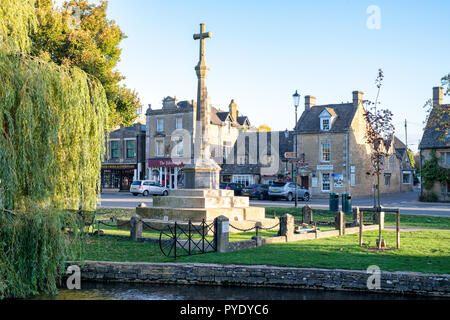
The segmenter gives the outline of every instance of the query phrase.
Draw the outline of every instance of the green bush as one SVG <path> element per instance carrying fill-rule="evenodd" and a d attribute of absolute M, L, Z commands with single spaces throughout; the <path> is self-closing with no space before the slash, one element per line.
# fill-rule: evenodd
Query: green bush
<path fill-rule="evenodd" d="M 420 195 L 419 197 L 419 201 L 424 202 L 437 202 L 439 200 L 437 194 L 433 192 L 427 192 L 425 193 Z"/>

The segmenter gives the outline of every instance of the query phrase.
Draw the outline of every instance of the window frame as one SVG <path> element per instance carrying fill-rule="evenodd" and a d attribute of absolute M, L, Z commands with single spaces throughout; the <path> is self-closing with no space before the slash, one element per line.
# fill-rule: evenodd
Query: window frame
<path fill-rule="evenodd" d="M 164 157 L 164 140 L 162 139 L 155 139 L 155 156 L 158 157 Z M 160 150 L 159 145 L 160 144 L 161 144 L 161 149 L 163 150 Z"/>
<path fill-rule="evenodd" d="M 402 172 L 402 184 L 411 184 L 411 172 Z M 405 179 L 404 179 L 406 175 L 409 177 L 408 180 L 408 182 L 405 182 Z"/>
<path fill-rule="evenodd" d="M 331 192 L 331 174 L 329 173 L 322 173 L 321 186 L 321 191 L 324 192 Z M 325 182 L 324 177 L 326 174 L 328 177 L 328 189 L 324 189 Z"/>
<path fill-rule="evenodd" d="M 175 117 L 175 128 L 176 130 L 181 129 L 183 129 L 183 118 L 182 116 L 179 116 Z"/>
<path fill-rule="evenodd" d="M 321 131 L 330 131 L 331 127 L 331 117 L 325 117 L 321 118 Z M 327 123 L 327 128 L 325 128 L 325 120 Z"/>
<path fill-rule="evenodd" d="M 321 161 L 319 162 L 330 163 L 331 161 L 331 143 L 327 142 L 322 142 L 321 145 L 320 157 Z M 328 146 L 328 151 L 326 154 L 324 151 L 324 146 Z M 328 160 L 324 160 L 324 155 L 327 154 L 328 154 Z"/>
<path fill-rule="evenodd" d="M 118 159 L 120 158 L 119 151 L 119 140 L 111 140 L 109 141 L 110 145 L 110 159 Z M 116 151 L 117 153 L 115 157 L 113 151 Z M 114 148 L 113 147 L 113 143 L 118 147 Z"/>
<path fill-rule="evenodd" d="M 156 118 L 156 132 L 163 132 L 164 130 L 164 118 L 162 117 L 158 118 Z"/>
<path fill-rule="evenodd" d="M 136 140 L 134 139 L 126 139 L 125 142 L 125 148 L 126 158 L 128 159 L 136 157 Z M 131 156 L 129 156 L 129 151 L 131 150 L 128 146 L 129 142 L 132 142 L 133 144 L 133 155 Z"/>

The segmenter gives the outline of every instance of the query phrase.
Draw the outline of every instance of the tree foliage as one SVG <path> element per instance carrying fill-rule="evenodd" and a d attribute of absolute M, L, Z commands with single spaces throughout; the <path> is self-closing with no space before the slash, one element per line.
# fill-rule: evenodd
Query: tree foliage
<path fill-rule="evenodd" d="M 380 90 L 384 76 L 382 71 L 380 68 L 376 83 L 378 90 L 377 97 L 375 102 L 368 100 L 364 101 L 366 106 L 364 116 L 367 124 L 365 138 L 367 143 L 371 149 L 371 161 L 373 168 L 373 174 L 378 175 L 383 171 L 384 161 L 389 155 L 388 151 L 393 138 L 395 128 L 392 124 L 393 113 L 388 109 L 378 109 L 377 107 L 379 103 L 378 100 Z"/>
<path fill-rule="evenodd" d="M 450 180 L 450 170 L 440 166 L 439 164 L 439 160 L 436 154 L 436 150 L 431 149 L 431 155 L 430 159 L 423 164 L 421 174 L 422 184 L 425 189 L 430 190 L 432 189 L 435 182 L 446 183 Z"/>
<path fill-rule="evenodd" d="M 29 36 L 36 26 L 34 0 L 1 0 L 0 7 L 0 297 L 25 297 L 42 291 L 51 293 L 56 291 L 56 284 L 62 273 L 64 261 L 74 257 L 81 247 L 80 234 L 83 228 L 76 216 L 64 209 L 95 209 L 99 187 L 101 158 L 104 154 L 104 139 L 109 129 L 108 124 L 109 108 L 103 86 L 97 78 L 70 64 L 54 64 L 51 54 L 42 52 L 39 57 L 30 55 L 33 43 Z M 70 234 L 64 230 L 67 225 L 70 229 Z"/>
<path fill-rule="evenodd" d="M 110 110 L 110 117 L 111 127 L 121 124 L 125 126 L 131 125 L 136 118 L 136 109 L 142 105 L 136 93 L 120 83 L 125 77 L 116 70 L 117 64 L 120 60 L 121 51 L 119 44 L 126 36 L 115 22 L 107 18 L 107 1 L 101 1 L 98 5 L 90 4 L 85 0 L 71 0 L 64 3 L 60 11 L 55 9 L 52 0 L 37 0 L 36 7 L 36 13 L 38 24 L 31 35 L 32 41 L 31 53 L 36 57 L 45 53 L 49 55 L 51 60 L 58 65 L 75 66 L 96 77 L 104 87 Z"/>
<path fill-rule="evenodd" d="M 28 52 L 30 50 L 31 42 L 29 35 L 30 32 L 36 28 L 37 24 L 37 20 L 34 7 L 35 3 L 35 0 L 0 0 L 0 47 L 2 50 L 9 51 Z"/>
<path fill-rule="evenodd" d="M 104 91 L 99 81 L 77 68 L 70 68 L 28 56 L 6 54 L 0 50 L 0 97 L 0 186 L 3 190 L 0 197 L 5 209 L 28 209 L 36 203 L 41 207 L 52 205 L 59 208 L 78 209 L 80 205 L 84 209 L 95 209 L 100 175 L 101 157 L 104 153 L 104 139 L 107 129 L 108 109 Z"/>

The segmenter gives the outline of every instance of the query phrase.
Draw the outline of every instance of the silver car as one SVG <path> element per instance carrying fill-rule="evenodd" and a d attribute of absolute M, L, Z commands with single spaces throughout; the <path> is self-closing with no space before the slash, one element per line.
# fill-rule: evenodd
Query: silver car
<path fill-rule="evenodd" d="M 295 183 L 289 182 L 275 182 L 269 187 L 268 194 L 269 198 L 274 200 L 278 198 L 282 198 L 291 201 L 295 199 Z M 311 195 L 310 191 L 297 184 L 297 198 L 301 200 L 308 201 L 310 200 Z"/>
<path fill-rule="evenodd" d="M 159 182 L 151 180 L 136 180 L 131 184 L 130 191 L 134 196 L 138 196 L 136 195 L 141 194 L 144 196 L 153 195 L 160 195 L 167 196 L 168 194 L 168 189 L 160 184 Z"/>

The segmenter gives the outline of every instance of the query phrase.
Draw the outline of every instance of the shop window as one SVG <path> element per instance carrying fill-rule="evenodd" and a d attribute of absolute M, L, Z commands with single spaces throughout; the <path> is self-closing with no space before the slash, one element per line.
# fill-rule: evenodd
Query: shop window
<path fill-rule="evenodd" d="M 330 191 L 330 174 L 328 173 L 323 173 L 322 176 L 322 191 Z"/>
<path fill-rule="evenodd" d="M 249 185 L 253 184 L 253 176 L 251 175 L 233 175 L 233 182 L 237 183 L 242 184 L 245 186 L 249 186 Z"/>

